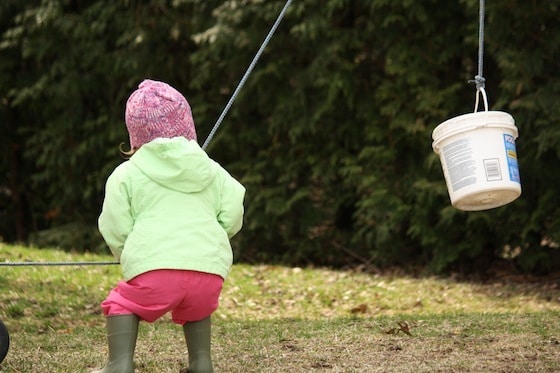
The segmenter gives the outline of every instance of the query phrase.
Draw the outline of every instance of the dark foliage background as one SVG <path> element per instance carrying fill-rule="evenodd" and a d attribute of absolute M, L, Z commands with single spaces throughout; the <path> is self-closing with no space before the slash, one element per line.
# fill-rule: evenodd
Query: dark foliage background
<path fill-rule="evenodd" d="M 560 216 L 558 196 L 560 144 L 560 78 L 560 3 L 513 0 L 492 1 L 487 3 L 484 70 L 491 109 L 512 113 L 521 134 L 517 142 L 523 191 L 522 198 L 506 206 L 488 211 L 467 213 L 451 208 L 439 161 L 431 148 L 431 131 L 444 120 L 473 110 L 475 88 L 466 82 L 476 76 L 478 44 L 478 1 L 307 0 L 294 2 L 207 151 L 247 186 L 245 227 L 234 243 L 237 260 L 336 266 L 348 265 L 422 267 L 436 273 L 451 271 L 482 272 L 503 261 L 523 271 L 544 274 L 560 268 Z M 172 1 L 94 0 L 5 0 L 0 3 L 0 124 L 2 128 L 0 167 L 0 234 L 3 241 L 53 245 L 75 250 L 106 250 L 95 228 L 105 180 L 119 161 L 117 144 L 127 139 L 123 118 L 125 100 L 143 78 L 165 80 L 181 91 L 191 103 L 202 144 L 285 2 L 272 0 L 176 0 Z"/>

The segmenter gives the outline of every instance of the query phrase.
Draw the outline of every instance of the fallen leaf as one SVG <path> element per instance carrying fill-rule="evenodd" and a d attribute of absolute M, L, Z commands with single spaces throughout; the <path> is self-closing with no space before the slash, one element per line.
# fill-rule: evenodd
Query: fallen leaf
<path fill-rule="evenodd" d="M 353 314 L 365 314 L 368 310 L 368 306 L 365 304 L 361 304 L 357 306 L 353 308 L 352 308 L 350 312 Z"/>

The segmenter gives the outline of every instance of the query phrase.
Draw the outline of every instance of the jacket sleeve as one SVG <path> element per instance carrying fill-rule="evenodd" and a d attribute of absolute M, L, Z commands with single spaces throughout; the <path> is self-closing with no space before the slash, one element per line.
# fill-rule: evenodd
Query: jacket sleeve
<path fill-rule="evenodd" d="M 243 223 L 243 219 L 244 209 L 243 204 L 245 193 L 245 189 L 243 185 L 231 176 L 226 171 L 222 169 L 222 175 L 223 181 L 221 185 L 221 200 L 219 212 L 217 217 L 219 223 L 226 231 L 230 239 L 241 230 Z"/>
<path fill-rule="evenodd" d="M 98 227 L 100 232 L 115 258 L 120 261 L 125 242 L 133 227 L 134 220 L 132 215 L 128 189 L 125 183 L 114 172 L 108 179 L 106 185 L 105 197 L 101 213 L 98 220 Z"/>

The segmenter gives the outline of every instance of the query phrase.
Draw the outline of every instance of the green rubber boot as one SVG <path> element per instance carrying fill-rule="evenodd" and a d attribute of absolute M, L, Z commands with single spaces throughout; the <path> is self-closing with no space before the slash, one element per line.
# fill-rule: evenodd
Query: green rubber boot
<path fill-rule="evenodd" d="M 210 316 L 202 320 L 194 322 L 188 322 L 183 325 L 183 328 L 187 345 L 189 360 L 189 367 L 187 371 L 191 373 L 214 373 L 211 356 L 211 318 Z"/>
<path fill-rule="evenodd" d="M 102 370 L 97 370 L 90 373 L 134 373 L 133 357 L 138 333 L 139 318 L 134 314 L 128 315 L 108 316 L 106 320 L 109 352 L 108 362 Z"/>

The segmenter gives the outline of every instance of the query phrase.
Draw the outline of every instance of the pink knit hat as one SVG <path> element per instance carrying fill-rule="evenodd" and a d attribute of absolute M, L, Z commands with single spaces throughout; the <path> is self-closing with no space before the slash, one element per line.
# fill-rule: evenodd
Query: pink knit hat
<path fill-rule="evenodd" d="M 182 136 L 190 140 L 196 140 L 196 132 L 190 106 L 185 98 L 174 88 L 163 82 L 151 80 L 144 80 L 130 96 L 126 104 L 125 121 L 129 134 L 131 147 L 136 148 L 157 138 L 169 138 Z"/>

